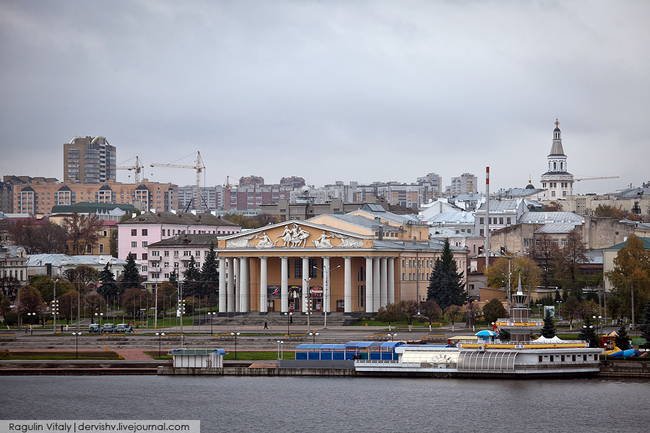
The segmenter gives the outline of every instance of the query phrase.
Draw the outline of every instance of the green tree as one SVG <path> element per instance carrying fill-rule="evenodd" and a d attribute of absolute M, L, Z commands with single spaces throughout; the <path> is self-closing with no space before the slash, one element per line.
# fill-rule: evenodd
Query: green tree
<path fill-rule="evenodd" d="M 483 315 L 485 320 L 487 324 L 491 324 L 496 321 L 500 318 L 505 318 L 506 314 L 506 311 L 501 301 L 497 299 L 492 299 L 485 304 L 483 308 Z"/>
<path fill-rule="evenodd" d="M 579 339 L 589 343 L 589 347 L 594 348 L 599 346 L 598 342 L 598 338 L 596 334 L 596 327 L 593 323 L 591 318 L 588 316 L 586 316 L 583 323 L 583 329 L 579 332 L 578 337 Z"/>
<path fill-rule="evenodd" d="M 33 313 L 40 314 L 44 306 L 41 294 L 37 289 L 31 286 L 27 286 L 20 289 L 20 305 L 19 307 L 21 316 L 24 316 L 28 313 Z"/>
<path fill-rule="evenodd" d="M 582 296 L 579 285 L 580 270 L 580 266 L 588 261 L 586 256 L 587 248 L 584 242 L 579 228 L 576 228 L 569 233 L 566 240 L 566 244 L 556 251 L 556 262 L 555 266 L 558 271 L 560 277 L 563 281 L 563 287 L 569 291 L 580 300 Z"/>
<path fill-rule="evenodd" d="M 650 300 L 648 300 L 644 310 L 640 328 L 642 332 L 642 337 L 646 339 L 648 345 L 650 342 Z"/>
<path fill-rule="evenodd" d="M 556 336 L 556 331 L 554 323 L 553 318 L 550 313 L 548 310 L 544 318 L 544 323 L 543 327 L 541 331 L 542 336 L 546 338 L 552 338 Z"/>
<path fill-rule="evenodd" d="M 397 307 L 399 314 L 400 320 L 405 321 L 408 325 L 410 330 L 412 330 L 413 321 L 418 311 L 418 305 L 417 301 L 410 300 L 408 301 L 400 301 Z"/>
<path fill-rule="evenodd" d="M 456 261 L 454 260 L 449 241 L 446 238 L 443 249 L 442 256 L 436 260 L 433 271 L 430 277 L 427 293 L 427 299 L 435 302 L 443 309 L 447 309 L 450 305 L 455 305 L 459 306 L 464 304 L 466 297 L 466 293 L 464 288 L 463 273 L 458 271 Z"/>
<path fill-rule="evenodd" d="M 119 286 L 122 293 L 131 288 L 135 288 L 142 289 L 141 279 L 140 272 L 134 258 L 133 254 L 129 253 L 126 262 Z"/>
<path fill-rule="evenodd" d="M 618 334 L 615 338 L 615 344 L 619 349 L 624 350 L 628 350 L 630 347 L 630 339 L 628 335 L 626 330 L 626 326 L 622 323 L 617 333 Z"/>
<path fill-rule="evenodd" d="M 628 238 L 625 246 L 619 250 L 618 254 L 614 259 L 614 269 L 605 273 L 605 277 L 608 278 L 614 287 L 613 293 L 618 296 L 622 302 L 622 306 L 623 314 L 631 314 L 631 304 L 632 290 L 634 290 L 635 310 L 635 318 L 639 318 L 642 314 L 642 310 L 649 298 L 650 288 L 650 250 L 644 250 L 644 243 L 637 237 L 633 235 Z"/>
<path fill-rule="evenodd" d="M 387 322 L 390 326 L 400 320 L 400 313 L 399 309 L 396 304 L 392 303 L 387 305 L 386 307 L 380 307 L 376 315 L 376 319 L 381 322 Z"/>
<path fill-rule="evenodd" d="M 203 295 L 208 295 L 211 301 L 217 292 L 219 280 L 219 270 L 217 265 L 216 254 L 214 250 L 214 243 L 211 243 L 208 253 L 206 254 L 204 262 L 202 266 L 200 276 L 201 288 L 200 293 Z"/>
<path fill-rule="evenodd" d="M 61 278 L 54 279 L 44 274 L 30 276 L 30 285 L 37 289 L 41 294 L 43 301 L 47 303 L 53 301 L 55 281 L 56 281 L 56 294 L 57 298 L 63 295 L 69 291 L 74 290 L 74 286 L 68 280 Z"/>
<path fill-rule="evenodd" d="M 105 266 L 99 275 L 99 283 L 97 290 L 98 294 L 107 299 L 111 299 L 119 297 L 123 292 L 117 284 L 113 273 L 109 266 L 107 262 Z"/>
<path fill-rule="evenodd" d="M 86 293 L 89 285 L 92 284 L 97 283 L 100 273 L 92 267 L 85 265 L 79 265 L 72 269 L 69 269 L 63 272 L 63 277 L 81 290 L 82 295 Z"/>
<path fill-rule="evenodd" d="M 188 296 L 200 295 L 201 281 L 201 272 L 194 258 L 194 256 L 190 256 L 190 260 L 188 263 L 186 270 L 183 274 L 184 276 L 183 285 L 183 294 L 185 297 Z"/>
<path fill-rule="evenodd" d="M 71 318 L 77 317 L 79 297 L 79 293 L 75 290 L 67 291 L 63 296 L 57 296 L 59 307 L 59 315 L 66 319 L 66 323 L 70 323 Z"/>

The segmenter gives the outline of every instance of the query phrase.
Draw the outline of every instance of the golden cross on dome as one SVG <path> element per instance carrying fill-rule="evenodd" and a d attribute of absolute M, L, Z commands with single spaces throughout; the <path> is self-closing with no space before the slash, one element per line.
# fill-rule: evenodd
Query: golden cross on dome
<path fill-rule="evenodd" d="M 559 122 L 557 117 L 556 119 L 556 122 L 555 123 L 557 129 L 559 126 Z"/>

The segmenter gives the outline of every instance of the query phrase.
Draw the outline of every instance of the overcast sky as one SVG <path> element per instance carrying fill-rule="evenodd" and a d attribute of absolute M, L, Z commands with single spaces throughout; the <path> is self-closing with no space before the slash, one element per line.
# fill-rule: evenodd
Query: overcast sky
<path fill-rule="evenodd" d="M 317 186 L 338 181 L 397 181 L 410 183 L 432 171 L 442 176 L 444 185 L 465 171 L 476 175 L 483 192 L 486 166 L 491 167 L 491 189 L 526 186 L 530 174 L 536 187 L 545 171 L 555 120 L 558 116 L 569 170 L 576 177 L 617 176 L 621 179 L 579 182 L 574 189 L 579 193 L 611 191 L 650 180 L 650 2 L 644 1 L 171 1 L 0 1 L 0 174 L 63 177 L 63 144 L 76 136 L 103 136 L 117 148 L 117 161 L 129 166 L 137 154 L 144 161 L 148 179 L 185 185 L 195 183 L 194 170 L 149 168 L 150 162 L 192 164 L 198 150 L 206 163 L 205 184 L 209 186 L 255 174 L 274 184 L 282 177 L 296 175 Z M 118 171 L 118 181 L 128 181 L 128 171 Z"/>

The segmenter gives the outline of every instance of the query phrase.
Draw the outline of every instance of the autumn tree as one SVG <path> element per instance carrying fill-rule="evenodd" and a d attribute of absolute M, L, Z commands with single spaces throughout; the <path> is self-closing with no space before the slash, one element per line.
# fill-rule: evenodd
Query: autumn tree
<path fill-rule="evenodd" d="M 75 317 L 77 317 L 78 311 L 79 294 L 76 290 L 72 290 L 67 292 L 61 296 L 57 296 L 59 307 L 59 315 L 66 319 L 66 323 L 70 323 L 70 321 Z"/>
<path fill-rule="evenodd" d="M 562 305 L 562 317 L 569 319 L 570 329 L 572 329 L 572 324 L 579 314 L 582 309 L 583 311 L 583 303 L 578 298 L 574 296 L 570 296 Z"/>
<path fill-rule="evenodd" d="M 32 218 L 18 220 L 14 222 L 9 226 L 8 231 L 9 236 L 14 244 L 24 246 L 28 254 L 33 254 L 42 253 L 46 254 L 63 253 L 65 249 L 66 236 L 65 232 L 61 227 L 46 220 L 37 220 Z"/>
<path fill-rule="evenodd" d="M 521 273 L 522 287 L 529 287 L 536 288 L 540 283 L 541 271 L 532 259 L 526 256 L 519 256 L 511 259 L 501 257 L 491 264 L 487 270 L 488 286 L 499 289 L 507 287 L 509 279 L 510 281 L 511 293 L 517 285 L 519 271 Z M 512 261 L 509 274 L 509 260 Z"/>
<path fill-rule="evenodd" d="M 642 310 L 649 298 L 650 286 L 650 250 L 645 250 L 643 241 L 633 234 L 628 239 L 624 247 L 620 249 L 617 255 L 614 259 L 614 269 L 605 273 L 605 277 L 609 279 L 614 288 L 613 293 L 621 300 L 623 312 L 626 314 L 631 313 L 631 304 L 632 290 L 634 290 L 635 310 L 635 318 L 641 317 Z"/>
<path fill-rule="evenodd" d="M 387 307 L 380 307 L 376 315 L 376 319 L 381 322 L 387 322 L 390 326 L 400 320 L 400 313 L 399 309 L 396 304 L 392 303 L 385 306 Z"/>
<path fill-rule="evenodd" d="M 85 265 L 79 265 L 72 269 L 68 269 L 63 272 L 63 277 L 70 282 L 76 287 L 80 287 L 82 290 L 82 294 L 85 293 L 86 288 L 91 284 L 97 283 L 100 273 L 95 269 L 89 266 Z"/>
<path fill-rule="evenodd" d="M 436 302 L 441 308 L 446 309 L 451 305 L 455 305 L 459 306 L 464 304 L 466 297 L 466 292 L 464 288 L 463 275 L 463 271 L 458 271 L 456 262 L 453 256 L 449 240 L 445 239 L 442 255 L 440 258 L 436 259 L 433 271 L 431 274 L 427 291 L 427 299 Z"/>
<path fill-rule="evenodd" d="M 151 307 L 152 296 L 150 292 L 144 289 L 140 288 L 128 288 L 124 293 L 122 300 L 122 306 L 127 316 L 132 316 L 142 308 L 147 308 Z"/>
<path fill-rule="evenodd" d="M 98 230 L 102 227 L 102 223 L 97 214 L 90 214 L 86 215 L 75 212 L 70 216 L 63 218 L 62 225 L 67 234 L 70 254 L 75 255 L 80 255 L 84 253 L 89 245 L 94 246 L 97 242 L 99 238 Z"/>
<path fill-rule="evenodd" d="M 587 248 L 582 238 L 581 229 L 578 226 L 567 235 L 566 243 L 556 251 L 556 266 L 561 276 L 565 282 L 564 287 L 568 287 L 572 294 L 580 299 L 582 294 L 579 290 L 578 278 L 580 274 L 580 265 L 589 262 L 586 255 Z"/>
<path fill-rule="evenodd" d="M 16 299 L 19 290 L 21 286 L 20 281 L 16 278 L 12 276 L 5 276 L 0 278 L 0 289 L 4 295 L 8 298 L 12 300 Z"/>
<path fill-rule="evenodd" d="M 84 303 L 84 308 L 90 315 L 91 319 L 91 323 L 94 323 L 95 315 L 106 311 L 106 302 L 104 298 L 100 295 L 94 292 L 92 292 L 85 297 L 83 301 Z"/>
<path fill-rule="evenodd" d="M 555 272 L 555 263 L 558 251 L 558 247 L 548 233 L 542 233 L 534 242 L 532 246 L 528 248 L 527 253 L 537 264 L 541 272 L 541 285 L 547 288 L 551 285 L 551 281 Z"/>
<path fill-rule="evenodd" d="M 413 321 L 416 316 L 418 312 L 418 302 L 413 300 L 407 301 L 400 301 L 397 306 L 400 320 L 405 321 L 408 325 L 410 330 L 412 330 Z"/>
<path fill-rule="evenodd" d="M 44 307 L 44 304 L 42 299 L 41 294 L 37 289 L 33 287 L 28 285 L 20 289 L 20 305 L 19 307 L 21 315 L 25 315 L 28 313 L 33 313 L 40 314 Z"/>
<path fill-rule="evenodd" d="M 452 330 L 454 329 L 454 323 L 461 321 L 463 317 L 463 313 L 461 307 L 458 305 L 449 305 L 444 311 L 444 316 L 447 321 L 451 322 Z"/>
<path fill-rule="evenodd" d="M 624 219 L 626 216 L 626 212 L 621 206 L 617 207 L 608 205 L 599 204 L 594 211 L 594 216 L 598 217 L 602 217 L 611 218 L 618 220 Z"/>
<path fill-rule="evenodd" d="M 648 345 L 650 342 L 650 299 L 646 303 L 643 314 L 640 328 L 642 332 L 642 337 L 646 339 Z"/>
<path fill-rule="evenodd" d="M 427 318 L 429 322 L 439 322 L 442 315 L 442 310 L 436 302 L 430 300 L 421 304 L 421 313 Z"/>

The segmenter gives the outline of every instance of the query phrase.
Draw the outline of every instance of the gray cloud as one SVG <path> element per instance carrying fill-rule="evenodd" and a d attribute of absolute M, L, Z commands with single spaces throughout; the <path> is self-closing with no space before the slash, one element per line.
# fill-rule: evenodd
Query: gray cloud
<path fill-rule="evenodd" d="M 366 2 L 276 2 L 130 1 L 92 2 L 0 1 L 0 29 L 0 173 L 62 176 L 62 144 L 77 135 L 104 135 L 118 150 L 119 163 L 138 155 L 146 162 L 172 162 L 200 150 L 206 162 L 206 184 L 224 183 L 225 178 L 257 174 L 272 183 L 287 175 L 299 175 L 318 185 L 339 180 L 369 182 L 377 180 L 411 181 L 429 172 L 438 172 L 448 184 L 450 177 L 471 171 L 481 179 L 488 164 L 491 168 L 493 187 L 523 186 L 531 174 L 535 185 L 544 171 L 556 115 L 560 120 L 570 171 L 579 176 L 621 175 L 621 180 L 581 183 L 581 192 L 611 190 L 648 180 L 646 165 L 650 157 L 647 142 L 650 93 L 648 89 L 650 5 L 640 2 Z M 146 169 L 149 178 L 189 185 L 195 181 L 192 170 Z M 117 179 L 126 181 L 126 172 L 120 172 Z"/>

